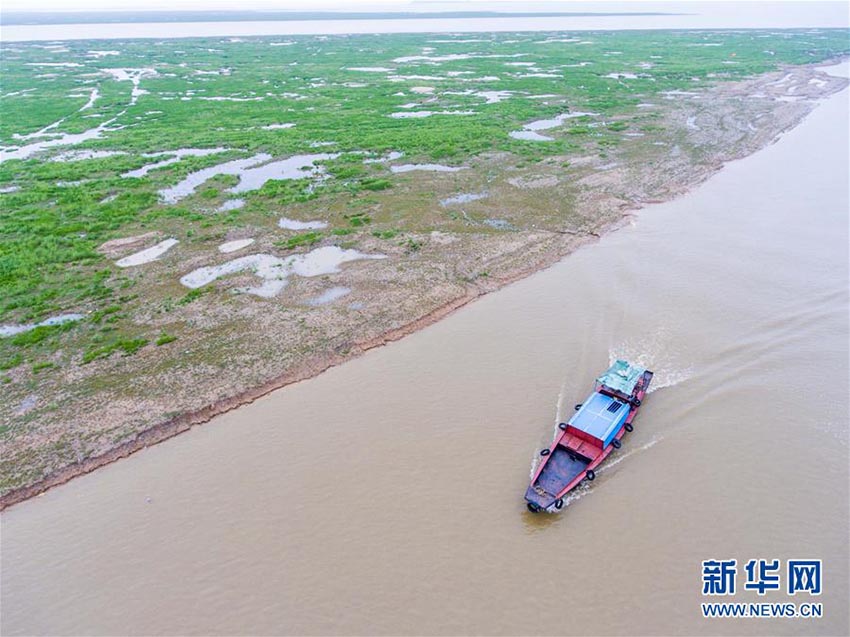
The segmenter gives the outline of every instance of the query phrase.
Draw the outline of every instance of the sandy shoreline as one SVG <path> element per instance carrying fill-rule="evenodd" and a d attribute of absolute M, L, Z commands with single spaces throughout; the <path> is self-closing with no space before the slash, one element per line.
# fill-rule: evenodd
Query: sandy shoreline
<path fill-rule="evenodd" d="M 448 303 L 408 324 L 361 343 L 355 343 L 346 355 L 319 356 L 305 361 L 297 367 L 257 387 L 219 401 L 204 408 L 180 415 L 144 431 L 134 440 L 122 444 L 101 455 L 88 458 L 81 462 L 68 465 L 61 470 L 33 484 L 10 491 L 0 498 L 0 510 L 36 496 L 52 488 L 184 432 L 194 426 L 206 423 L 216 416 L 248 404 L 280 388 L 312 378 L 331 368 L 344 363 L 372 349 L 401 339 L 442 319 L 482 296 L 529 276 L 554 264 L 575 250 L 564 253 L 552 253 L 550 259 L 525 270 L 516 271 L 513 276 L 494 281 Z M 614 224 L 605 232 L 578 242 L 574 249 L 596 240 L 627 223 L 629 216 L 624 216 L 619 222 Z"/>
<path fill-rule="evenodd" d="M 584 196 L 578 204 L 590 213 L 597 212 L 604 223 L 587 232 L 540 230 L 537 235 L 551 235 L 551 240 L 540 241 L 532 247 L 543 246 L 539 252 L 525 254 L 508 270 L 497 275 L 470 280 L 461 293 L 415 319 L 363 340 L 351 340 L 345 350 L 313 354 L 302 359 L 281 374 L 247 389 L 219 399 L 201 408 L 178 414 L 137 433 L 133 439 L 125 441 L 101 453 L 65 465 L 33 483 L 11 489 L 0 497 L 0 510 L 38 495 L 51 488 L 183 432 L 216 416 L 246 404 L 287 385 L 314 377 L 326 370 L 354 358 L 371 349 L 402 338 L 438 321 L 478 298 L 550 266 L 580 248 L 623 226 L 636 211 L 649 204 L 665 202 L 685 194 L 719 171 L 728 162 L 742 158 L 774 142 L 781 134 L 794 127 L 815 108 L 818 100 L 846 87 L 846 80 L 837 81 L 818 88 L 807 101 L 777 103 L 776 110 L 787 107 L 786 116 L 776 118 L 774 124 L 743 146 L 725 154 L 717 152 L 700 165 L 690 164 L 685 169 L 652 175 L 661 180 L 661 186 L 649 186 L 642 182 L 647 171 L 664 172 L 655 167 L 634 166 L 627 176 L 618 171 L 589 174 Z M 800 73 L 806 80 L 815 71 L 810 67 L 790 67 L 752 81 L 749 86 L 737 87 L 737 91 L 753 91 L 753 83 L 761 90 L 783 72 Z M 605 188 L 621 179 L 628 179 L 634 184 L 630 201 L 608 195 L 603 201 L 598 198 Z M 734 95 L 736 86 L 719 85 L 720 97 Z"/>

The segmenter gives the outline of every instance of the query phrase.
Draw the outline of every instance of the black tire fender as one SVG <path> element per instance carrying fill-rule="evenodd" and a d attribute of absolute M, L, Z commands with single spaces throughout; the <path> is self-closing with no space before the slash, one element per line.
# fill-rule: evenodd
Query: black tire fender
<path fill-rule="evenodd" d="M 581 408 L 583 404 L 581 403 L 574 405 L 574 410 L 577 411 Z"/>
<path fill-rule="evenodd" d="M 616 449 L 620 449 L 622 445 L 620 440 L 618 439 L 614 439 L 612 442 L 613 447 Z"/>
<path fill-rule="evenodd" d="M 594 470 L 588 470 L 586 474 L 587 480 L 591 481 L 595 480 L 596 475 Z"/>
<path fill-rule="evenodd" d="M 546 457 L 544 456 L 548 456 L 550 454 L 550 450 L 548 449 L 543 449 L 542 451 L 541 449 L 540 455 Z"/>
<path fill-rule="evenodd" d="M 563 423 L 559 423 L 558 428 L 563 431 L 565 431 L 567 428 L 567 424 L 562 422 Z"/>
<path fill-rule="evenodd" d="M 529 502 L 527 504 L 527 509 L 532 513 L 538 513 L 540 509 L 539 508 L 536 504 Z"/>
<path fill-rule="evenodd" d="M 634 429 L 633 425 L 630 423 L 626 423 L 624 429 L 628 432 L 632 432 Z"/>
<path fill-rule="evenodd" d="M 638 398 L 637 398 L 633 400 L 632 403 L 634 407 L 640 407 L 642 403 L 642 401 Z"/>
<path fill-rule="evenodd" d="M 559 510 L 564 506 L 564 502 L 563 498 L 559 498 L 555 503 L 555 508 Z"/>

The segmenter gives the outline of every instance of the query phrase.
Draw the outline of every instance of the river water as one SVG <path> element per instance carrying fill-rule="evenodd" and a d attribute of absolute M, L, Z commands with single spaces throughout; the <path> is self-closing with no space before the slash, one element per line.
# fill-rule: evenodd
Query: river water
<path fill-rule="evenodd" d="M 14 507 L 2 515 L 2 630 L 4 634 L 647 634 L 848 634 L 848 594 L 848 102 L 846 90 L 823 104 L 773 146 L 728 167 L 686 197 L 641 211 L 636 223 L 406 339 L 277 392 L 192 431 Z M 654 368 L 656 383 L 628 437 L 590 488 L 583 487 L 560 514 L 529 514 L 522 499 L 535 453 L 551 440 L 556 421 L 589 391 L 592 378 L 618 355 Z M 824 592 L 818 599 L 741 593 L 733 601 L 820 601 L 826 615 L 820 620 L 702 620 L 701 559 L 779 558 L 823 558 Z"/>

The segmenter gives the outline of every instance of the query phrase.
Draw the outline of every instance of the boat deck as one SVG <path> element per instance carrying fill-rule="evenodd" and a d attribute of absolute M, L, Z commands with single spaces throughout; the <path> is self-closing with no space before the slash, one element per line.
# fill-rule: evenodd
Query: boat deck
<path fill-rule="evenodd" d="M 590 461 L 569 452 L 559 444 L 554 450 L 539 477 L 536 483 L 550 494 L 557 495 L 580 474 L 585 471 Z"/>

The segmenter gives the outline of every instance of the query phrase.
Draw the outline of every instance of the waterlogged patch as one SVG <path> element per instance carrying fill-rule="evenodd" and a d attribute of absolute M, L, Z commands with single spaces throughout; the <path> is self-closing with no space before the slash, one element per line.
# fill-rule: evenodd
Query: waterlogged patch
<path fill-rule="evenodd" d="M 38 323 L 18 325 L 0 325 L 0 337 L 7 337 L 32 330 L 39 327 L 54 326 L 81 320 L 83 315 L 70 313 L 61 315 L 54 316 Z"/>
<path fill-rule="evenodd" d="M 510 58 L 524 57 L 528 55 L 527 53 L 504 54 L 486 54 L 464 53 L 458 54 L 450 54 L 435 56 L 421 55 L 400 57 L 393 59 L 393 62 L 401 64 L 403 63 L 420 62 L 432 64 L 453 61 L 473 59 Z"/>
<path fill-rule="evenodd" d="M 148 77 L 153 77 L 157 75 L 157 71 L 152 68 L 111 68 L 101 70 L 102 72 L 111 75 L 116 81 L 130 81 L 132 84 L 130 106 L 135 105 L 139 97 L 148 93 L 139 87 L 142 79 Z"/>
<path fill-rule="evenodd" d="M 520 131 L 513 131 L 509 133 L 509 137 L 520 140 L 529 141 L 554 141 L 554 138 L 537 133 L 533 131 L 522 130 Z"/>
<path fill-rule="evenodd" d="M 587 112 L 579 112 L 564 113 L 552 118 L 543 119 L 533 121 L 523 126 L 524 129 L 533 131 L 553 129 L 560 126 L 566 121 L 571 119 L 589 116 L 595 116 L 597 113 Z"/>
<path fill-rule="evenodd" d="M 364 159 L 363 164 L 379 163 L 385 163 L 390 161 L 394 161 L 404 156 L 404 153 L 399 151 L 392 151 L 382 157 Z"/>
<path fill-rule="evenodd" d="M 133 85 L 129 102 L 125 108 L 113 117 L 94 128 L 78 133 L 58 133 L 54 131 L 68 118 L 64 117 L 37 131 L 25 135 L 15 134 L 13 138 L 23 140 L 37 138 L 51 137 L 46 139 L 16 148 L 8 148 L 0 150 L 0 163 L 14 159 L 24 160 L 48 148 L 56 146 L 73 146 L 83 142 L 101 138 L 106 132 L 120 130 L 123 126 L 109 127 L 127 112 L 127 108 L 136 104 L 138 97 L 147 93 L 139 87 L 142 78 L 158 75 L 152 67 L 142 69 L 102 69 L 101 72 L 108 74 L 118 81 L 130 81 Z M 92 106 L 99 96 L 99 89 L 95 88 L 91 92 L 88 102 L 80 108 L 77 112 L 85 111 Z M 81 65 L 71 63 L 75 66 Z"/>
<path fill-rule="evenodd" d="M 552 141 L 554 138 L 536 133 L 536 131 L 552 129 L 561 126 L 566 120 L 577 118 L 596 115 L 595 113 L 587 112 L 573 112 L 560 114 L 556 117 L 532 121 L 524 125 L 522 130 L 509 132 L 509 136 L 515 139 L 530 141 Z"/>
<path fill-rule="evenodd" d="M 222 244 L 218 247 L 218 251 L 222 253 L 231 253 L 245 248 L 251 245 L 256 241 L 252 238 L 248 238 L 246 239 L 241 239 L 229 241 Z"/>
<path fill-rule="evenodd" d="M 294 230 L 322 229 L 328 226 L 327 222 L 319 220 L 304 222 L 283 217 L 278 221 L 278 226 L 283 229 Z"/>
<path fill-rule="evenodd" d="M 151 247 L 123 258 L 115 262 L 118 267 L 125 268 L 140 265 L 151 262 L 158 259 L 163 255 L 171 248 L 179 242 L 177 239 L 169 238 Z"/>
<path fill-rule="evenodd" d="M 513 91 L 506 90 L 494 91 L 478 91 L 471 89 L 463 91 L 446 91 L 444 95 L 468 95 L 478 97 L 484 99 L 486 104 L 493 104 L 498 103 L 508 98 L 513 95 Z"/>
<path fill-rule="evenodd" d="M 313 306 L 321 306 L 329 304 L 351 293 L 351 289 L 343 286 L 335 286 L 325 291 L 321 294 L 308 300 L 306 304 Z"/>
<path fill-rule="evenodd" d="M 485 198 L 487 195 L 486 191 L 479 193 L 463 193 L 450 197 L 444 199 L 440 201 L 441 206 L 445 207 L 453 205 L 467 203 Z"/>
<path fill-rule="evenodd" d="M 673 90 L 663 91 L 660 94 L 664 96 L 664 99 L 673 100 L 679 97 L 685 97 L 694 98 L 699 97 L 699 93 L 689 91 L 677 90 Z"/>
<path fill-rule="evenodd" d="M 389 117 L 397 119 L 417 119 L 440 115 L 451 116 L 462 116 L 475 115 L 476 111 L 429 111 L 411 111 L 390 113 Z"/>
<path fill-rule="evenodd" d="M 347 67 L 346 71 L 347 70 L 351 71 L 364 72 L 391 72 L 395 70 L 393 69 L 385 67 L 376 66 L 378 67 Z"/>
<path fill-rule="evenodd" d="M 341 264 L 352 261 L 367 259 L 385 259 L 387 255 L 377 254 L 365 254 L 353 249 L 346 250 L 335 246 L 325 246 L 302 255 L 294 255 L 282 258 L 267 254 L 249 255 L 218 265 L 199 268 L 182 277 L 179 282 L 184 286 L 194 289 L 204 286 L 224 276 L 249 270 L 263 281 L 259 286 L 239 288 L 235 291 L 267 298 L 275 297 L 288 285 L 288 277 L 294 274 L 299 276 L 308 277 L 337 273 Z"/>
<path fill-rule="evenodd" d="M 78 63 L 69 62 L 49 63 L 45 62 L 43 63 L 26 63 L 27 66 L 40 67 L 65 68 L 78 68 L 84 66 Z"/>
<path fill-rule="evenodd" d="M 245 204 L 245 199 L 237 199 L 226 200 L 217 210 L 220 212 L 224 212 L 232 210 L 236 210 L 242 208 Z"/>
<path fill-rule="evenodd" d="M 97 99 L 99 98 L 99 88 L 94 88 L 91 92 L 89 96 L 88 101 L 78 110 L 82 111 L 86 110 L 92 107 Z"/>
<path fill-rule="evenodd" d="M 457 167 L 438 164 L 427 164 L 406 164 L 390 166 L 391 173 L 405 173 L 415 171 L 448 172 L 457 172 L 465 169 L 468 167 Z"/>
<path fill-rule="evenodd" d="M 234 175 L 239 177 L 239 183 L 226 191 L 233 193 L 241 193 L 260 189 L 268 180 L 288 180 L 315 177 L 324 171 L 320 166 L 316 166 L 314 162 L 338 157 L 340 153 L 321 153 L 293 156 L 286 159 L 271 161 L 271 155 L 260 153 L 249 158 L 233 160 L 191 173 L 176 185 L 159 191 L 160 198 L 166 203 L 175 203 L 194 193 L 198 187 L 213 177 L 219 175 Z"/>
<path fill-rule="evenodd" d="M 239 193 L 260 189 L 268 180 L 291 180 L 315 177 L 325 171 L 314 162 L 338 158 L 340 153 L 315 153 L 317 154 L 298 155 L 243 170 L 239 174 L 240 180 L 238 184 L 228 190 L 228 192 Z"/>
<path fill-rule="evenodd" d="M 179 149 L 171 151 L 165 151 L 153 153 L 147 153 L 141 156 L 150 158 L 161 157 L 167 157 L 165 159 L 146 165 L 138 169 L 132 170 L 122 174 L 121 177 L 126 178 L 140 178 L 146 176 L 150 171 L 176 163 L 185 157 L 203 157 L 228 151 L 230 149 L 224 148 L 213 148 L 209 149 Z"/>
<path fill-rule="evenodd" d="M 259 96 L 248 97 L 236 96 L 199 96 L 195 97 L 183 97 L 182 100 L 189 101 L 192 99 L 196 99 L 204 101 L 227 102 L 252 102 L 265 100 L 265 97 Z"/>
<path fill-rule="evenodd" d="M 78 133 L 62 133 L 53 138 L 25 145 L 18 148 L 0 150 L 0 163 L 8 160 L 17 159 L 21 160 L 28 159 L 40 151 L 57 146 L 72 146 L 83 142 L 101 138 L 103 134 L 109 131 L 109 126 L 118 118 L 113 118 L 94 128 Z M 42 136 L 40 131 L 38 134 L 32 134 L 24 137 Z M 46 131 L 55 125 L 51 126 L 41 130 Z M 54 125 L 59 124 L 61 120 Z"/>
<path fill-rule="evenodd" d="M 54 156 L 50 159 L 51 161 L 70 162 L 105 158 L 123 155 L 127 155 L 128 153 L 121 151 L 97 150 L 78 150 L 74 151 L 67 151 Z"/>

